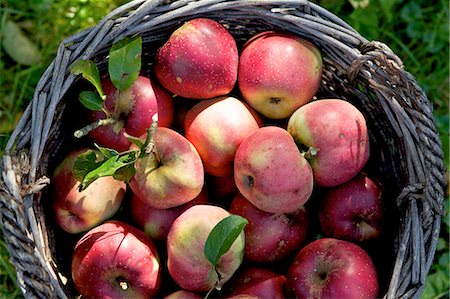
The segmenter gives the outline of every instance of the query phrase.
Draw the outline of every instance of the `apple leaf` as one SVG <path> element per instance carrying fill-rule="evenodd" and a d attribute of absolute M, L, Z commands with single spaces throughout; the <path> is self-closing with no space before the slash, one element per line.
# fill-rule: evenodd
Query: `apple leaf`
<path fill-rule="evenodd" d="M 137 158 L 139 154 L 138 150 L 134 151 L 130 151 L 112 156 L 94 164 L 92 161 L 91 154 L 89 161 L 86 161 L 77 159 L 74 165 L 74 169 L 77 168 L 80 174 L 85 174 L 81 180 L 80 191 L 86 189 L 92 182 L 101 177 L 112 176 L 118 180 L 129 181 L 134 173 L 134 169 Z M 128 168 L 134 168 L 132 169 L 126 169 Z"/>
<path fill-rule="evenodd" d="M 75 159 L 72 170 L 72 173 L 75 179 L 79 180 L 77 181 L 82 181 L 85 176 L 91 171 L 99 166 L 100 164 L 97 160 L 97 156 L 95 152 L 92 150 L 88 150 L 83 153 L 82 153 Z"/>
<path fill-rule="evenodd" d="M 204 253 L 211 264 L 215 267 L 219 262 L 221 257 L 229 250 L 231 246 L 238 237 L 248 222 L 246 219 L 238 215 L 230 215 L 219 222 L 212 230 L 208 236 L 204 248 Z"/>
<path fill-rule="evenodd" d="M 90 110 L 97 111 L 101 111 L 103 108 L 103 101 L 100 96 L 96 93 L 91 91 L 84 91 L 80 93 L 79 98 L 81 104 Z"/>
<path fill-rule="evenodd" d="M 108 65 L 108 69 L 111 80 L 115 87 L 121 91 L 123 91 L 130 87 L 135 81 L 139 75 L 141 67 L 142 37 L 137 36 L 125 38 L 113 45 L 110 51 L 110 55 Z"/>
<path fill-rule="evenodd" d="M 101 85 L 100 76 L 97 66 L 93 61 L 89 60 L 79 60 L 75 62 L 70 66 L 70 71 L 75 75 L 79 75 L 81 74 L 83 78 L 89 81 L 96 89 L 102 100 L 104 100 L 106 97 L 103 92 Z"/>

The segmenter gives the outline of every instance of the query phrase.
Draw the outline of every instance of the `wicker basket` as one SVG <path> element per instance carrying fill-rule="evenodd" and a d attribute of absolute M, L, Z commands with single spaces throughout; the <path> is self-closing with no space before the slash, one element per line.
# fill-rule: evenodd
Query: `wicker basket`
<path fill-rule="evenodd" d="M 434 124 L 431 104 L 412 76 L 404 70 L 401 60 L 383 43 L 367 40 L 339 18 L 316 4 L 300 0 L 183 0 L 175 1 L 149 0 L 135 0 L 113 11 L 94 27 L 85 30 L 63 41 L 53 62 L 44 73 L 36 88 L 33 98 L 12 135 L 1 163 L 0 200 L 3 229 L 22 290 L 27 298 L 69 298 L 78 296 L 66 281 L 69 276 L 55 253 L 52 224 L 45 216 L 46 191 L 49 180 L 46 176 L 57 159 L 73 142 L 68 119 L 77 119 L 69 100 L 71 87 L 77 84 L 78 79 L 69 73 L 69 66 L 78 59 L 93 59 L 104 66 L 110 45 L 125 36 L 140 33 L 144 40 L 145 64 L 151 64 L 155 51 L 175 28 L 184 21 L 201 16 L 218 20 L 227 27 L 240 45 L 256 32 L 268 29 L 286 30 L 310 40 L 319 47 L 324 56 L 324 72 L 319 96 L 332 96 L 348 100 L 361 109 L 368 121 L 373 155 L 368 166 L 380 179 L 385 187 L 392 227 L 391 256 L 381 274 L 385 281 L 379 297 L 392 298 L 419 298 L 423 290 L 426 276 L 433 262 L 443 211 L 445 169 L 440 141 Z"/>

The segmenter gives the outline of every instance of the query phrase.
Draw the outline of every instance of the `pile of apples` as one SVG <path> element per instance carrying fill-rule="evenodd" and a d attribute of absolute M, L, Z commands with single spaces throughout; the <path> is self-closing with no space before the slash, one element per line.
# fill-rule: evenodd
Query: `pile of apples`
<path fill-rule="evenodd" d="M 89 132 L 92 142 L 100 146 L 104 155 L 109 151 L 128 152 L 139 147 L 133 139 L 147 140 L 145 150 L 135 161 L 135 174 L 125 182 L 112 175 L 99 177 L 80 191 L 80 182 L 73 173 L 74 162 L 86 149 L 73 150 L 54 171 L 52 184 L 54 218 L 62 231 L 79 236 L 71 264 L 73 285 L 84 298 L 203 298 L 206 294 L 226 298 L 376 298 L 378 294 L 377 271 L 371 258 L 361 245 L 380 236 L 383 216 L 381 186 L 362 171 L 369 158 L 369 138 L 364 116 L 355 106 L 341 99 L 319 99 L 315 97 L 321 83 L 322 67 L 321 53 L 314 44 L 290 33 L 267 31 L 257 34 L 239 48 L 234 38 L 224 26 L 212 19 L 196 18 L 182 24 L 157 51 L 149 76 L 140 74 L 129 89 L 119 91 L 107 74 L 102 74 L 102 87 L 105 96 L 104 109 L 86 113 L 91 123 L 105 118 L 107 112 L 114 121 L 98 126 Z M 205 256 L 204 247 L 209 234 L 218 223 L 230 215 L 241 215 L 248 223 L 214 265 Z M 314 238 L 307 202 L 314 200 L 320 208 L 315 221 L 320 224 L 320 237 Z M 157 123 L 158 127 L 149 140 L 150 128 Z M 320 197 L 312 195 L 320 189 Z M 126 217 L 118 212 L 127 210 Z"/>

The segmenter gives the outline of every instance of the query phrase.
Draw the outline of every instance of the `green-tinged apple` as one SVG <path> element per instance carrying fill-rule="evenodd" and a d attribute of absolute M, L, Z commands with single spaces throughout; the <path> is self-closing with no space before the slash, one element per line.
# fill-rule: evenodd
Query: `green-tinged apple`
<path fill-rule="evenodd" d="M 147 77 L 139 76 L 130 88 L 124 91 L 118 91 L 108 77 L 102 78 L 102 85 L 106 98 L 105 104 L 106 108 L 112 115 L 115 121 L 114 124 L 101 126 L 91 131 L 89 135 L 95 142 L 103 146 L 115 149 L 119 151 L 126 151 L 132 143 L 126 138 L 126 134 L 133 136 L 138 137 L 146 133 L 146 129 L 150 127 L 153 115 L 158 112 L 158 126 L 169 127 L 172 123 L 174 115 L 172 99 L 170 93 L 159 86 Z M 106 117 L 103 111 L 91 111 L 89 118 L 93 122 Z"/>
<path fill-rule="evenodd" d="M 209 174 L 216 176 L 224 176 L 231 175 L 233 171 L 233 162 L 236 151 L 241 142 L 252 133 L 258 130 L 260 121 L 254 111 L 241 101 L 233 97 L 220 97 L 218 98 L 204 100 L 198 103 L 186 114 L 185 123 L 185 136 L 197 149 L 204 163 L 205 171 Z"/>
<path fill-rule="evenodd" d="M 149 206 L 160 209 L 172 208 L 186 203 L 198 196 L 202 189 L 204 184 L 204 168 L 200 157 L 194 146 L 182 135 L 171 129 L 163 127 L 159 127 L 156 132 L 154 140 L 154 151 L 136 161 L 136 172 L 129 185 L 134 194 L 146 202 Z"/>
<path fill-rule="evenodd" d="M 78 233 L 86 231 L 90 229 L 113 216 L 119 209 L 126 191 L 126 184 L 111 177 L 103 177 L 98 179 L 91 184 L 83 191 L 79 191 L 80 182 L 74 178 L 72 171 L 74 162 L 78 155 L 84 152 L 84 150 L 78 150 L 70 153 L 55 169 L 53 173 L 52 193 L 54 198 L 52 206 L 57 224 L 65 231 L 71 233 Z"/>
<path fill-rule="evenodd" d="M 167 239 L 167 252 L 168 256 L 167 263 L 168 270 L 171 276 L 178 285 L 185 290 L 194 291 L 207 291 L 213 288 L 219 288 L 230 279 L 241 264 L 243 259 L 245 239 L 243 231 L 233 243 L 230 248 L 220 259 L 218 264 L 214 267 L 208 260 L 204 252 L 204 247 L 207 239 L 213 228 L 223 219 L 231 215 L 228 211 L 220 207 L 211 205 L 194 205 L 179 216 L 174 222 L 169 232 Z"/>
<path fill-rule="evenodd" d="M 273 31 L 267 31 L 259 34 L 247 41 L 243 48 L 239 61 L 238 85 L 244 100 L 257 111 L 269 118 L 280 119 L 288 118 L 296 109 L 312 100 L 320 85 L 322 72 L 322 61 L 321 54 L 317 47 L 308 41 L 292 34 Z"/>
<path fill-rule="evenodd" d="M 154 240 L 165 240 L 174 220 L 186 210 L 192 206 L 198 204 L 206 204 L 208 201 L 208 195 L 206 189 L 203 189 L 197 197 L 186 203 L 172 208 L 160 209 L 155 208 L 147 204 L 145 199 L 143 200 L 139 198 L 136 194 L 132 193 L 130 203 L 131 216 L 133 220 L 138 226 L 144 230 L 146 234 Z"/>
<path fill-rule="evenodd" d="M 118 221 L 107 221 L 86 233 L 77 243 L 74 250 L 72 261 L 72 277 L 76 288 L 84 298 L 108 299 L 113 298 L 118 299 L 122 298 L 145 299 L 154 297 L 159 289 L 161 282 L 161 267 L 158 253 L 151 239 L 140 230 L 128 224 Z"/>
<path fill-rule="evenodd" d="M 178 290 L 164 297 L 164 299 L 202 299 L 203 297 L 198 294 L 197 293 L 184 290 Z"/>
<path fill-rule="evenodd" d="M 362 248 L 355 244 L 347 241 L 330 238 L 323 238 L 312 242 L 301 249 L 294 259 L 286 275 L 286 289 L 288 297 L 320 299 L 325 298 L 366 299 L 375 299 L 378 295 L 378 281 L 376 269 L 371 258 Z"/>
<path fill-rule="evenodd" d="M 234 172 L 236 185 L 242 195 L 255 206 L 261 210 L 271 213 L 289 213 L 297 211 L 311 196 L 313 189 L 313 176 L 311 167 L 307 161 L 300 152 L 291 135 L 284 129 L 274 126 L 267 126 L 259 129 L 249 136 L 241 143 L 236 152 L 234 163 Z"/>
<path fill-rule="evenodd" d="M 370 155 L 369 138 L 366 122 L 363 114 L 353 105 L 346 101 L 338 99 L 322 99 L 307 104 L 301 107 L 290 117 L 287 130 L 294 138 L 296 143 L 301 147 L 309 149 L 306 156 L 313 169 L 315 183 L 319 186 L 330 187 L 339 185 L 349 180 L 359 173 L 363 168 L 368 160 Z"/>
<path fill-rule="evenodd" d="M 250 261 L 262 263 L 272 263 L 277 261 L 281 261 L 297 250 L 307 237 L 309 221 L 307 211 L 303 206 L 291 213 L 279 213 L 275 214 L 265 212 L 257 208 L 239 193 L 236 196 L 231 204 L 229 211 L 233 214 L 239 215 L 247 219 L 248 223 L 244 229 L 246 240 L 245 247 L 244 258 Z"/>
<path fill-rule="evenodd" d="M 228 94 L 233 88 L 237 79 L 238 64 L 239 56 L 236 42 L 229 32 L 219 22 L 206 18 L 196 18 L 186 22 L 173 32 L 166 42 L 157 52 L 155 60 L 154 72 L 161 85 L 173 93 L 180 96 L 193 99 L 206 99 Z"/>

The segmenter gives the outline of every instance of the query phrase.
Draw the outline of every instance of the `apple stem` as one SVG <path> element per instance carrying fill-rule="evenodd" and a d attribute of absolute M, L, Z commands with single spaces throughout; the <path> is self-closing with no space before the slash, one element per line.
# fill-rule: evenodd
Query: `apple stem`
<path fill-rule="evenodd" d="M 127 282 L 125 281 L 120 281 L 119 284 L 122 290 L 126 291 L 129 287 Z"/>
<path fill-rule="evenodd" d="M 309 147 L 307 151 L 302 153 L 305 159 L 309 160 L 316 157 L 319 151 L 319 149 L 314 147 Z"/>
<path fill-rule="evenodd" d="M 158 113 L 155 113 L 152 117 L 152 123 L 148 131 L 148 137 L 147 135 L 148 141 L 147 145 L 145 149 L 145 154 L 149 154 L 154 152 L 155 150 L 155 137 L 158 126 Z"/>
<path fill-rule="evenodd" d="M 106 118 L 104 119 L 100 119 L 95 122 L 88 125 L 74 132 L 74 136 L 77 138 L 80 138 L 87 135 L 88 133 L 97 128 L 101 126 L 115 124 L 116 120 L 112 118 Z"/>

